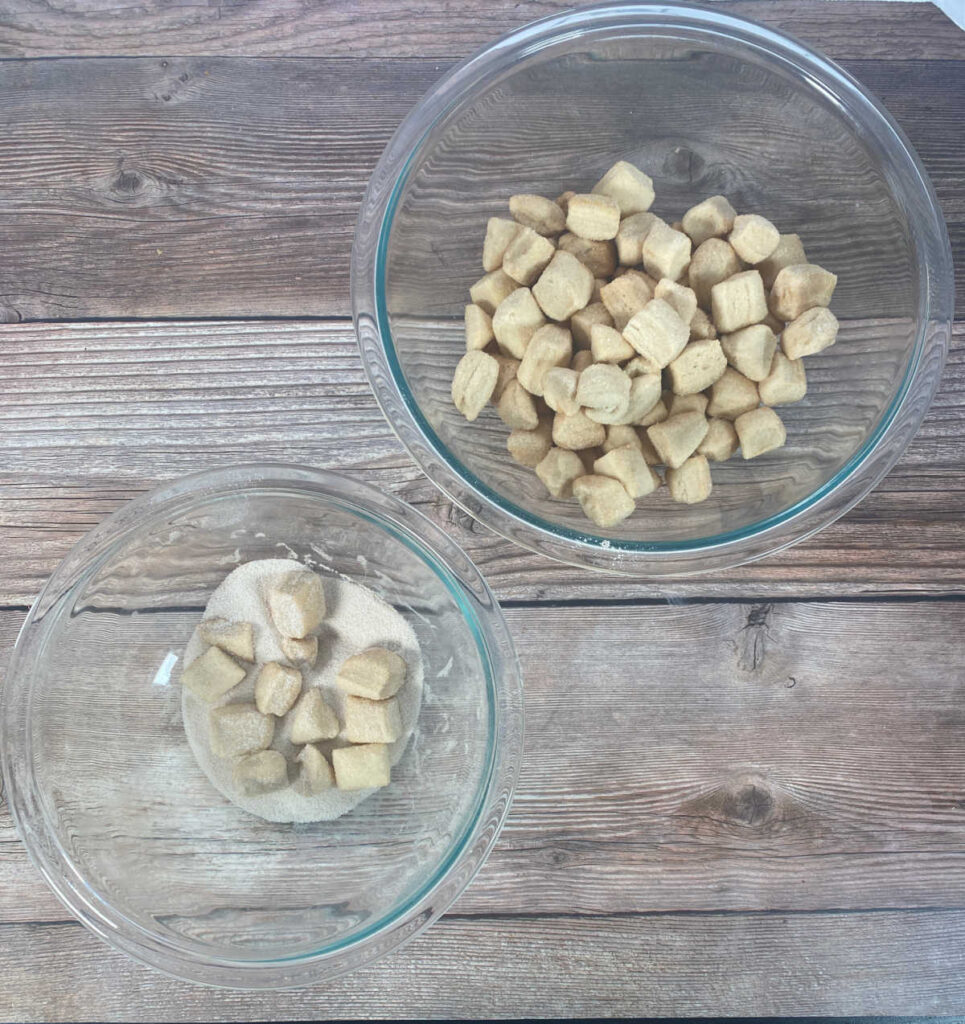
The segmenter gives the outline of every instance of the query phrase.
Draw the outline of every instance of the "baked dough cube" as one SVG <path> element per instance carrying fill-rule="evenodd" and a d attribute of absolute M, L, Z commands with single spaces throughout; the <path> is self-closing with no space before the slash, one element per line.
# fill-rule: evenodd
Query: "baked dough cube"
<path fill-rule="evenodd" d="M 714 237 L 722 237 L 728 234 L 733 227 L 736 212 L 728 200 L 722 194 L 711 197 L 692 207 L 684 214 L 681 222 L 683 231 L 691 237 L 694 246 L 698 246 L 708 239 Z"/>
<path fill-rule="evenodd" d="M 565 228 L 565 215 L 561 207 L 553 201 L 541 196 L 532 194 L 516 194 L 509 199 L 509 207 L 511 214 L 517 222 L 545 236 L 559 235 Z"/>
<path fill-rule="evenodd" d="M 482 265 L 484 270 L 488 273 L 496 270 L 502 266 L 505 252 L 520 230 L 520 226 L 516 221 L 503 218 L 493 217 L 488 219 L 483 249 Z"/>
<path fill-rule="evenodd" d="M 623 334 L 625 338 L 639 354 L 649 360 L 652 367 L 661 368 L 665 367 L 682 352 L 689 339 L 689 328 L 674 309 L 664 299 L 653 299 L 639 312 L 634 315 L 624 329 Z"/>
<path fill-rule="evenodd" d="M 726 419 L 732 421 L 745 412 L 758 407 L 760 400 L 757 385 L 735 369 L 728 368 L 717 382 L 711 386 L 710 400 L 706 412 L 707 416 Z"/>
<path fill-rule="evenodd" d="M 492 397 L 498 379 L 499 367 L 494 358 L 484 351 L 468 351 L 462 356 L 455 370 L 451 387 L 452 402 L 468 421 L 474 421 Z"/>
<path fill-rule="evenodd" d="M 552 448 L 536 468 L 536 474 L 552 496 L 558 498 L 566 498 L 572 496 L 572 483 L 586 472 L 584 466 L 576 452 L 560 448 Z"/>
<path fill-rule="evenodd" d="M 776 276 L 771 291 L 771 310 L 778 317 L 787 322 L 794 321 L 806 311 L 815 307 L 828 307 L 837 281 L 837 277 L 819 266 L 811 264 L 795 264 L 784 267 Z"/>
<path fill-rule="evenodd" d="M 608 426 L 605 440 L 602 445 L 604 453 L 623 447 L 632 446 L 642 453 L 643 447 L 640 435 L 634 426 L 627 424 L 617 424 Z"/>
<path fill-rule="evenodd" d="M 594 474 L 618 480 L 632 499 L 638 499 L 652 493 L 660 484 L 660 478 L 648 465 L 640 449 L 631 444 L 610 451 L 596 460 L 593 465 Z"/>
<path fill-rule="evenodd" d="M 516 429 L 511 432 L 507 441 L 507 448 L 514 460 L 521 465 L 531 468 L 535 468 L 547 454 L 552 446 L 552 419 L 547 417 L 540 420 L 538 427 L 534 430 L 529 431 Z"/>
<path fill-rule="evenodd" d="M 613 241 L 593 240 L 568 232 L 560 236 L 557 248 L 571 253 L 592 272 L 595 278 L 609 278 L 616 271 L 617 259 L 616 247 Z"/>
<path fill-rule="evenodd" d="M 707 396 L 701 392 L 682 395 L 672 395 L 669 407 L 669 416 L 675 416 L 685 412 L 698 412 L 703 415 L 706 411 L 709 400 Z"/>
<path fill-rule="evenodd" d="M 274 721 L 272 717 L 262 714 L 253 703 L 240 703 L 221 706 L 213 709 L 210 714 L 210 738 L 212 751 L 219 757 L 232 757 L 267 748 L 271 744 L 274 733 Z"/>
<path fill-rule="evenodd" d="M 612 317 L 615 328 L 622 332 L 630 320 L 652 300 L 653 292 L 644 275 L 637 273 L 626 273 L 616 278 L 601 289 L 601 300 Z"/>
<path fill-rule="evenodd" d="M 402 726 L 398 703 L 395 697 L 380 701 L 349 695 L 345 699 L 343 708 L 344 720 L 343 736 L 353 743 L 392 743 L 402 735 Z"/>
<path fill-rule="evenodd" d="M 517 381 L 533 395 L 542 396 L 545 376 L 552 367 L 568 367 L 573 353 L 572 338 L 569 330 L 556 324 L 546 324 L 538 329 L 531 338 L 516 374 Z"/>
<path fill-rule="evenodd" d="M 594 324 L 591 330 L 591 351 L 595 362 L 618 363 L 631 359 L 636 352 L 615 327 L 602 324 Z"/>
<path fill-rule="evenodd" d="M 521 285 L 528 286 L 534 283 L 550 261 L 555 251 L 555 247 L 551 241 L 527 227 L 521 227 L 507 248 L 503 259 L 502 268 L 511 277 Z"/>
<path fill-rule="evenodd" d="M 624 217 L 620 224 L 615 240 L 617 253 L 620 264 L 627 266 L 634 266 L 642 263 L 642 249 L 645 238 L 654 224 L 659 218 L 649 212 L 641 212 Z"/>
<path fill-rule="evenodd" d="M 653 224 L 642 244 L 642 257 L 645 270 L 657 279 L 666 278 L 676 281 L 687 267 L 691 259 L 692 246 L 691 239 L 685 234 L 658 220 Z"/>
<path fill-rule="evenodd" d="M 637 425 L 641 427 L 648 427 L 654 424 L 665 421 L 669 415 L 669 411 L 665 402 L 661 399 L 656 404 L 647 414 L 637 421 Z"/>
<path fill-rule="evenodd" d="M 733 425 L 730 421 L 719 418 L 711 418 L 708 422 L 708 431 L 697 450 L 698 454 L 710 460 L 719 462 L 726 461 L 734 455 L 739 445 L 738 437 Z"/>
<path fill-rule="evenodd" d="M 356 790 L 386 787 L 390 782 L 391 770 L 387 746 L 382 744 L 373 743 L 336 748 L 331 752 L 337 787 L 342 790 Z"/>
<path fill-rule="evenodd" d="M 770 289 L 779 271 L 786 266 L 807 263 L 807 258 L 799 236 L 793 233 L 780 235 L 778 245 L 770 255 L 758 264 L 757 268 L 761 274 L 766 288 Z"/>
<path fill-rule="evenodd" d="M 692 289 L 667 278 L 662 278 L 658 283 L 654 291 L 654 298 L 663 299 L 674 309 L 685 323 L 690 325 L 698 309 L 696 295 Z"/>
<path fill-rule="evenodd" d="M 806 396 L 807 386 L 804 363 L 802 359 L 791 360 L 779 348 L 774 355 L 768 376 L 758 385 L 761 401 L 768 406 L 782 405 L 799 401 Z"/>
<path fill-rule="evenodd" d="M 212 617 L 201 622 L 198 631 L 200 639 L 207 644 L 217 647 L 229 654 L 246 661 L 253 662 L 255 658 L 253 625 L 249 622 L 231 621 L 218 617 Z"/>
<path fill-rule="evenodd" d="M 310 667 L 314 666 L 317 659 L 319 642 L 318 637 L 310 635 L 304 638 L 281 637 L 280 645 L 283 654 L 290 662 L 303 663 Z"/>
<path fill-rule="evenodd" d="M 806 311 L 785 326 L 782 335 L 782 347 L 788 358 L 794 360 L 817 353 L 834 344 L 838 333 L 839 326 L 837 318 L 830 310 L 824 307 L 816 307 Z"/>
<path fill-rule="evenodd" d="M 597 303 L 602 301 L 601 296 L 601 290 L 609 281 L 605 278 L 594 278 L 594 285 L 591 294 L 591 304 Z"/>
<path fill-rule="evenodd" d="M 291 709 L 301 690 L 302 684 L 302 676 L 300 670 L 275 662 L 269 662 L 261 667 L 255 683 L 255 704 L 260 713 L 267 715 L 283 716 Z"/>
<path fill-rule="evenodd" d="M 691 504 L 702 502 L 709 497 L 712 487 L 711 475 L 707 458 L 698 454 L 686 460 L 680 467 L 668 469 L 666 476 L 670 497 L 677 502 Z"/>
<path fill-rule="evenodd" d="M 713 286 L 711 290 L 712 317 L 719 332 L 728 333 L 761 321 L 768 313 L 767 302 L 761 277 L 755 269 L 737 274 Z"/>
<path fill-rule="evenodd" d="M 593 274 L 571 253 L 558 250 L 533 287 L 533 295 L 542 310 L 550 319 L 558 321 L 566 320 L 589 303 L 594 283 Z"/>
<path fill-rule="evenodd" d="M 181 682 L 195 697 L 208 703 L 214 703 L 244 679 L 247 671 L 240 666 L 220 648 L 212 646 L 182 671 Z"/>
<path fill-rule="evenodd" d="M 503 271 L 500 267 L 482 277 L 470 287 L 470 295 L 472 302 L 480 307 L 491 317 L 500 303 L 514 291 L 518 288 L 517 283 Z"/>
<path fill-rule="evenodd" d="M 769 407 L 763 406 L 740 415 L 735 421 L 734 425 L 740 442 L 742 455 L 745 460 L 750 459 L 783 446 L 786 440 L 786 431 L 783 423 L 777 413 Z"/>
<path fill-rule="evenodd" d="M 619 424 L 639 424 L 646 418 L 660 400 L 661 392 L 661 375 L 655 373 L 635 377 L 631 379 L 629 396 L 627 408 L 622 418 L 616 421 Z"/>
<path fill-rule="evenodd" d="M 589 367 L 580 375 L 576 397 L 578 402 L 585 410 L 588 417 L 597 422 L 617 422 L 627 410 L 631 380 L 619 367 L 605 363 L 598 363 Z M 605 417 L 617 417 L 609 420 Z"/>
<path fill-rule="evenodd" d="M 721 377 L 727 367 L 727 360 L 718 339 L 708 339 L 689 343 L 677 357 L 667 366 L 667 373 L 674 393 L 682 395 L 693 394 L 709 387 Z"/>
<path fill-rule="evenodd" d="M 308 744 L 302 748 L 296 758 L 300 766 L 295 788 L 304 795 L 311 796 L 332 788 L 334 784 L 334 774 L 328 759 L 314 745 Z"/>
<path fill-rule="evenodd" d="M 589 366 L 593 364 L 593 359 L 591 351 L 587 349 L 575 351 L 570 367 L 579 374 Z"/>
<path fill-rule="evenodd" d="M 576 194 L 574 190 L 566 190 L 554 200 L 559 207 L 563 210 L 564 214 L 567 212 L 569 200 Z"/>
<path fill-rule="evenodd" d="M 512 429 L 520 429 L 533 430 L 537 428 L 539 421 L 538 411 L 533 397 L 515 378 L 507 384 L 497 405 L 497 412 L 504 423 Z"/>
<path fill-rule="evenodd" d="M 764 379 L 768 374 L 777 344 L 777 340 L 772 330 L 762 323 L 749 326 L 720 338 L 722 348 L 729 364 L 751 380 L 758 382 Z"/>
<path fill-rule="evenodd" d="M 718 337 L 718 333 L 712 321 L 705 311 L 698 307 L 690 323 L 690 340 L 704 340 Z"/>
<path fill-rule="evenodd" d="M 671 468 L 677 468 L 693 454 L 708 431 L 707 420 L 703 414 L 696 412 L 686 412 L 647 427 L 647 434 L 663 464 Z"/>
<path fill-rule="evenodd" d="M 521 361 L 508 356 L 497 354 L 492 357 L 497 362 L 498 370 L 496 383 L 491 400 L 497 406 L 508 384 L 515 379 Z"/>
<path fill-rule="evenodd" d="M 464 314 L 466 345 L 467 351 L 483 350 L 494 338 L 492 327 L 492 318 L 480 307 L 474 304 L 466 304 Z"/>
<path fill-rule="evenodd" d="M 276 628 L 283 637 L 305 637 L 319 628 L 325 615 L 325 592 L 321 577 L 309 569 L 299 568 L 282 574 L 268 586 L 267 599 L 268 610 Z M 464 358 L 470 355 L 484 355 L 484 352 L 467 352 Z"/>
<path fill-rule="evenodd" d="M 574 451 L 578 451 L 602 445 L 606 433 L 604 425 L 588 418 L 584 411 L 580 410 L 571 416 L 562 412 L 557 412 L 554 419 L 552 436 L 554 444 L 558 447 Z"/>
<path fill-rule="evenodd" d="M 292 743 L 297 745 L 335 738 L 340 730 L 338 718 L 334 710 L 325 700 L 321 690 L 317 688 L 310 688 L 304 691 L 290 714 L 290 738 Z"/>
<path fill-rule="evenodd" d="M 250 796 L 267 793 L 281 788 L 288 784 L 287 763 L 283 754 L 275 750 L 259 750 L 240 758 L 234 765 L 232 771 L 234 783 L 245 795 Z"/>
<path fill-rule="evenodd" d="M 580 409 L 576 394 L 580 374 L 576 370 L 560 367 L 554 367 L 547 373 L 543 383 L 543 396 L 544 400 L 551 410 L 564 412 L 568 415 L 572 415 Z"/>
<path fill-rule="evenodd" d="M 630 163 L 622 160 L 614 164 L 603 176 L 592 189 L 592 193 L 610 196 L 617 201 L 622 217 L 648 210 L 654 201 L 655 195 L 651 178 Z"/>
<path fill-rule="evenodd" d="M 404 683 L 407 669 L 406 662 L 399 654 L 380 647 L 372 647 L 347 659 L 340 668 L 337 678 L 337 687 L 346 693 L 375 700 L 383 700 L 395 695 Z"/>
<path fill-rule="evenodd" d="M 603 302 L 592 303 L 574 314 L 569 321 L 575 347 L 591 349 L 592 341 L 592 328 L 598 324 L 613 327 L 613 320 Z"/>
<path fill-rule="evenodd" d="M 772 222 L 758 214 L 745 214 L 736 217 L 728 239 L 733 249 L 744 262 L 753 265 L 758 264 L 773 254 L 780 241 L 780 233 Z"/>
<path fill-rule="evenodd" d="M 566 226 L 569 231 L 578 236 L 593 241 L 603 241 L 615 238 L 620 225 L 621 215 L 620 207 L 615 199 L 605 194 L 576 194 L 569 199 L 566 220 Z"/>
<path fill-rule="evenodd" d="M 585 516 L 604 529 L 614 527 L 627 518 L 635 509 L 635 503 L 621 483 L 612 477 L 590 474 L 579 477 L 573 484 L 573 493 L 579 502 Z"/>
<path fill-rule="evenodd" d="M 537 329 L 547 322 L 530 289 L 526 288 L 518 288 L 504 299 L 497 307 L 493 316 L 493 330 L 498 345 L 502 353 L 521 360 L 530 339 Z"/>
<path fill-rule="evenodd" d="M 688 272 L 689 285 L 696 295 L 699 306 L 708 311 L 711 309 L 711 291 L 713 286 L 739 273 L 742 268 L 741 261 L 730 245 L 725 240 L 718 238 L 710 238 L 698 246 L 692 257 Z"/>

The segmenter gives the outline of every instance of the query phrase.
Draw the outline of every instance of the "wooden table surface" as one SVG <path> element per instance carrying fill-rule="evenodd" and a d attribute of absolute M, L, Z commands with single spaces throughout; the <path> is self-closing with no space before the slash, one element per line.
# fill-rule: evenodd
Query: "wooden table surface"
<path fill-rule="evenodd" d="M 519 550 L 453 510 L 407 458 L 385 424 L 363 377 L 349 318 L 348 265 L 356 209 L 373 165 L 398 121 L 446 68 L 501 33 L 569 3 L 488 0 L 483 18 L 469 0 L 259 0 L 92 0 L 64 5 L 12 0 L 0 10 L 0 666 L 41 583 L 81 534 L 129 499 L 181 473 L 258 457 L 339 469 L 390 490 L 440 522 L 477 562 L 504 605 L 526 675 L 527 750 L 515 804 L 495 853 L 468 892 L 436 926 L 387 961 L 321 989 L 275 994 L 220 992 L 172 981 L 114 953 L 72 921 L 31 866 L 0 803 L 0 1017 L 4 1020 L 240 1020 L 356 1016 L 965 1013 L 965 355 L 954 345 L 939 395 L 918 436 L 889 477 L 845 519 L 779 557 L 710 577 L 656 585 L 581 573 Z M 965 35 L 929 4 L 743 0 L 720 5 L 801 37 L 839 61 L 884 101 L 916 146 L 935 183 L 960 265 L 965 247 Z M 587 700 L 597 702 L 599 730 L 576 729 Z M 957 338 L 965 332 L 965 288 L 959 287 Z M 620 665 L 603 686 L 594 665 Z M 638 637 L 648 634 L 647 665 L 639 663 Z"/>

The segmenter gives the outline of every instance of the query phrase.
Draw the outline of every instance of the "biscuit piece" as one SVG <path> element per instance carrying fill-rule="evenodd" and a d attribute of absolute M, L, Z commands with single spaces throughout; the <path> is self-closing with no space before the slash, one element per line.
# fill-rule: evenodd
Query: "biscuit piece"
<path fill-rule="evenodd" d="M 387 746 L 373 743 L 336 748 L 332 752 L 332 760 L 337 787 L 342 790 L 356 790 L 385 787 L 390 783 L 391 770 Z"/>
<path fill-rule="evenodd" d="M 243 660 L 251 662 L 255 660 L 253 625 L 248 622 L 233 622 L 217 616 L 201 621 L 198 630 L 201 640 Z"/>
<path fill-rule="evenodd" d="M 274 718 L 261 713 L 253 703 L 239 703 L 226 705 L 212 709 L 210 716 L 210 739 L 212 751 L 219 757 L 232 757 L 267 748 L 271 744 L 274 733 Z"/>
<path fill-rule="evenodd" d="M 340 668 L 336 683 L 343 692 L 376 700 L 383 700 L 395 695 L 404 683 L 407 669 L 406 662 L 399 654 L 380 647 L 372 647 L 347 659 Z"/>
<path fill-rule="evenodd" d="M 276 662 L 270 662 L 262 666 L 256 678 L 254 696 L 258 711 L 266 715 L 282 716 L 290 710 L 301 691 L 302 683 L 302 676 L 299 670 Z"/>
<path fill-rule="evenodd" d="M 218 647 L 212 646 L 182 671 L 181 682 L 195 697 L 208 703 L 214 703 L 243 680 L 247 672 Z"/>
<path fill-rule="evenodd" d="M 285 637 L 304 638 L 321 624 L 326 614 L 326 605 L 322 580 L 317 574 L 306 569 L 298 569 L 284 574 L 272 581 L 267 590 L 267 604 L 273 623 L 280 634 Z M 466 358 L 470 356 L 483 356 L 485 353 L 467 353 Z"/>

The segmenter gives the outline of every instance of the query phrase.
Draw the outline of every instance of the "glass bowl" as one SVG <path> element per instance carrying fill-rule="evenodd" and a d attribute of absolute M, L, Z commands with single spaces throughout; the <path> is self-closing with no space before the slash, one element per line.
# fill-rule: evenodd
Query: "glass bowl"
<path fill-rule="evenodd" d="M 444 77 L 403 122 L 375 169 L 360 215 L 353 256 L 353 305 L 364 364 L 383 411 L 414 459 L 448 497 L 493 530 L 531 549 L 573 564 L 622 573 L 661 576 L 730 567 L 771 553 L 817 532 L 858 502 L 892 466 L 915 433 L 937 387 L 949 339 L 953 300 L 952 264 L 946 230 L 929 180 L 905 137 L 882 107 L 838 66 L 787 36 L 718 11 L 677 4 L 624 4 L 578 10 L 534 23 L 504 38 Z M 481 275 L 481 245 L 488 217 L 507 216 L 507 197 L 525 191 L 553 197 L 565 190 L 587 191 L 617 159 L 628 159 L 653 177 L 657 195 L 654 211 L 671 221 L 709 194 L 725 193 L 739 211 L 762 213 L 786 232 L 800 233 L 810 259 L 839 275 L 832 307 L 842 324 L 837 345 L 807 360 L 809 391 L 804 401 L 780 409 L 788 431 L 787 447 L 759 459 L 714 464 L 711 499 L 692 507 L 672 503 L 665 488 L 640 502 L 634 515 L 610 531 L 592 526 L 575 502 L 551 499 L 532 470 L 513 463 L 506 450 L 507 429 L 490 406 L 473 424 L 462 419 L 449 398 L 453 370 L 464 350 L 462 316 L 470 284 Z"/>
<path fill-rule="evenodd" d="M 481 576 L 463 552 L 425 517 L 397 500 L 333 473 L 262 464 L 192 475 L 129 504 L 91 532 L 55 571 L 27 618 L 9 668 L 0 706 L 0 748 L 8 801 L 28 853 L 65 906 L 89 929 L 132 957 L 183 979 L 230 987 L 275 988 L 317 982 L 381 957 L 431 923 L 460 895 L 491 849 L 509 805 L 521 757 L 522 703 L 517 658 L 500 609 Z M 422 713 L 391 783 L 339 820 L 304 825 L 274 824 L 251 816 L 222 799 L 196 765 L 182 729 L 177 661 L 213 589 L 238 563 L 266 557 L 296 557 L 324 574 L 339 573 L 372 589 L 402 614 L 418 636 L 425 666 Z"/>

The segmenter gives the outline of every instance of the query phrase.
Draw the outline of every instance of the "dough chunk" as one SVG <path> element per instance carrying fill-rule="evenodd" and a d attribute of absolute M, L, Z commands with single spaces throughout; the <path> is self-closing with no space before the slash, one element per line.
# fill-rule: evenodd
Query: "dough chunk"
<path fill-rule="evenodd" d="M 767 316 L 768 308 L 761 275 L 755 270 L 749 270 L 735 275 L 713 286 L 711 290 L 712 317 L 719 332 L 729 333 L 759 322 Z"/>
<path fill-rule="evenodd" d="M 565 216 L 561 207 L 556 203 L 542 196 L 531 194 L 518 194 L 511 197 L 509 201 L 510 212 L 516 221 L 542 235 L 547 236 L 559 235 L 565 228 Z"/>
<path fill-rule="evenodd" d="M 651 368 L 660 369 L 667 366 L 684 350 L 689 338 L 689 328 L 672 306 L 663 299 L 653 299 L 628 322 L 623 332 L 624 337 L 639 354 L 650 361 Z"/>
<path fill-rule="evenodd" d="M 344 719 L 343 737 L 355 743 L 391 743 L 398 739 L 403 733 L 398 701 L 395 697 L 380 701 L 349 695 L 345 699 L 343 711 Z"/>
<path fill-rule="evenodd" d="M 762 216 L 755 214 L 745 214 L 736 217 L 729 238 L 731 246 L 742 260 L 748 264 L 755 265 L 762 262 L 774 253 L 780 241 L 780 233 L 773 223 Z"/>
<path fill-rule="evenodd" d="M 528 227 L 521 227 L 507 248 L 502 263 L 503 270 L 522 286 L 530 286 L 536 281 L 551 259 L 556 250 L 552 242 Z"/>
<path fill-rule="evenodd" d="M 560 448 L 552 448 L 536 468 L 537 475 L 552 496 L 556 498 L 567 498 L 571 496 L 573 482 L 585 473 L 585 467 L 576 452 Z"/>
<path fill-rule="evenodd" d="M 620 208 L 616 199 L 604 194 L 574 194 L 568 201 L 566 224 L 568 231 L 582 238 L 593 241 L 604 241 L 614 239 L 620 226 L 621 216 Z"/>
<path fill-rule="evenodd" d="M 676 282 L 691 261 L 692 243 L 690 237 L 681 231 L 677 231 L 661 221 L 656 221 L 647 234 L 642 246 L 642 257 L 645 270 L 656 279 L 667 278 Z"/>
<path fill-rule="evenodd" d="M 708 239 L 714 237 L 722 237 L 728 234 L 733 228 L 736 212 L 728 200 L 722 194 L 711 197 L 692 207 L 684 214 L 681 222 L 683 231 L 691 237 L 694 246 L 699 246 Z"/>
<path fill-rule="evenodd" d="M 253 703 L 237 703 L 214 708 L 210 714 L 210 731 L 211 749 L 218 757 L 233 757 L 267 748 L 271 744 L 274 733 L 274 718 L 261 713 Z"/>
<path fill-rule="evenodd" d="M 255 703 L 259 712 L 265 715 L 283 716 L 289 711 L 297 699 L 302 687 L 302 675 L 298 669 L 275 662 L 269 662 L 261 668 L 255 682 Z"/>
<path fill-rule="evenodd" d="M 356 790 L 385 787 L 390 783 L 391 770 L 387 747 L 383 744 L 365 744 L 337 748 L 332 751 L 332 759 L 337 787 L 342 790 Z"/>
<path fill-rule="evenodd" d="M 547 322 L 530 289 L 518 288 L 500 302 L 493 316 L 493 332 L 501 352 L 516 359 L 522 359 L 531 338 L 537 329 Z"/>
<path fill-rule="evenodd" d="M 614 164 L 603 176 L 592 189 L 592 193 L 609 196 L 616 200 L 622 217 L 636 213 L 647 211 L 653 203 L 655 196 L 652 179 L 638 168 L 626 161 L 621 160 Z"/>
<path fill-rule="evenodd" d="M 516 429 L 511 432 L 507 441 L 507 448 L 515 461 L 520 464 L 529 468 L 535 468 L 547 454 L 552 446 L 552 418 L 546 417 L 541 419 L 537 429 L 528 431 Z"/>
<path fill-rule="evenodd" d="M 498 377 L 499 368 L 494 358 L 484 351 L 467 351 L 460 360 L 455 370 L 451 388 L 451 396 L 454 404 L 468 421 L 474 421 L 490 400 L 494 391 Z"/>
<path fill-rule="evenodd" d="M 719 418 L 713 418 L 708 421 L 708 429 L 707 433 L 697 449 L 697 453 L 712 461 L 722 462 L 732 457 L 736 452 L 739 446 L 738 436 L 731 421 Z"/>
<path fill-rule="evenodd" d="M 520 225 L 515 221 L 503 218 L 493 217 L 488 220 L 484 242 L 482 260 L 483 268 L 487 273 L 498 270 L 502 265 L 505 252 L 520 230 Z"/>
<path fill-rule="evenodd" d="M 314 796 L 334 786 L 334 773 L 328 760 L 314 745 L 308 744 L 296 755 L 296 760 L 299 764 L 299 771 L 295 785 L 296 790 L 307 796 Z"/>
<path fill-rule="evenodd" d="M 407 667 L 403 658 L 396 653 L 380 647 L 372 647 L 347 659 L 340 668 L 337 679 L 337 687 L 346 693 L 375 700 L 384 700 L 396 694 L 405 681 Z"/>
<path fill-rule="evenodd" d="M 777 340 L 772 330 L 764 323 L 752 325 L 721 337 L 721 345 L 728 362 L 739 372 L 751 380 L 759 383 L 768 375 L 777 344 Z"/>
<path fill-rule="evenodd" d="M 734 425 L 740 441 L 742 455 L 745 460 L 757 457 L 784 445 L 786 440 L 786 431 L 783 423 L 777 413 L 771 408 L 763 406 L 743 414 L 736 419 Z"/>
<path fill-rule="evenodd" d="M 774 355 L 768 376 L 759 383 L 760 400 L 767 406 L 789 404 L 803 399 L 808 391 L 804 364 L 802 360 L 790 360 L 779 348 Z"/>
<path fill-rule="evenodd" d="M 482 350 L 494 339 L 491 317 L 480 307 L 474 304 L 467 304 L 464 309 L 464 321 L 467 352 Z"/>
<path fill-rule="evenodd" d="M 273 791 L 284 787 L 288 782 L 286 758 L 279 752 L 274 750 L 260 750 L 240 758 L 233 767 L 234 784 L 246 795 L 250 796 Z"/>
<path fill-rule="evenodd" d="M 595 278 L 588 268 L 569 252 L 558 250 L 533 287 L 533 296 L 546 316 L 555 321 L 564 321 L 590 303 Z"/>
<path fill-rule="evenodd" d="M 707 432 L 708 424 L 705 416 L 697 412 L 687 412 L 667 419 L 648 428 L 647 433 L 649 438 L 664 464 L 672 469 L 679 468 L 695 451 Z"/>
<path fill-rule="evenodd" d="M 728 368 L 717 382 L 712 385 L 710 399 L 706 412 L 709 417 L 721 418 L 733 421 L 741 414 L 757 407 L 760 401 L 757 385 L 738 371 Z"/>
<path fill-rule="evenodd" d="M 318 628 L 327 613 L 322 579 L 315 573 L 305 569 L 299 569 L 282 575 L 269 586 L 267 596 L 268 608 L 273 622 L 281 635 L 301 639 Z"/>
<path fill-rule="evenodd" d="M 711 476 L 708 461 L 704 456 L 699 454 L 687 459 L 680 467 L 667 470 L 667 482 L 670 495 L 674 501 L 687 504 L 694 504 L 706 500 L 710 495 L 712 488 Z"/>
<path fill-rule="evenodd" d="M 718 339 L 708 339 L 689 343 L 677 357 L 667 366 L 667 373 L 674 393 L 680 395 L 694 394 L 708 388 L 722 376 L 727 367 L 727 360 Z"/>
<path fill-rule="evenodd" d="M 579 502 L 585 515 L 600 527 L 607 528 L 614 527 L 627 518 L 635 509 L 635 503 L 621 483 L 612 477 L 591 474 L 579 477 L 573 484 L 573 493 Z"/>
<path fill-rule="evenodd" d="M 303 692 L 290 714 L 290 737 L 293 744 L 298 745 L 336 738 L 340 730 L 338 718 L 334 710 L 325 700 L 321 690 L 317 688 L 309 688 Z"/>
<path fill-rule="evenodd" d="M 835 343 L 839 328 L 838 320 L 828 308 L 817 307 L 808 310 L 786 325 L 782 334 L 782 347 L 787 357 L 792 360 L 816 354 Z"/>
<path fill-rule="evenodd" d="M 280 646 L 285 657 L 290 661 L 304 664 L 309 667 L 313 667 L 318 657 L 319 642 L 317 636 L 310 635 L 304 638 L 297 638 L 281 637 Z"/>
<path fill-rule="evenodd" d="M 794 321 L 809 309 L 828 306 L 832 297 L 838 277 L 818 266 L 811 264 L 795 264 L 784 267 L 777 275 L 771 289 L 771 311 L 779 318 L 787 322 Z"/>
<path fill-rule="evenodd" d="M 245 678 L 246 671 L 217 646 L 211 646 L 181 673 L 181 682 L 195 697 L 208 703 L 216 702 Z"/>
<path fill-rule="evenodd" d="M 485 275 L 473 284 L 470 288 L 470 296 L 473 304 L 477 305 L 485 312 L 491 316 L 502 301 L 518 288 L 517 283 L 503 271 L 500 267 Z"/>
<path fill-rule="evenodd" d="M 593 467 L 595 475 L 611 477 L 619 481 L 632 499 L 638 499 L 652 493 L 660 484 L 660 478 L 647 463 L 639 447 L 629 444 L 623 447 L 614 449 L 594 461 Z"/>

